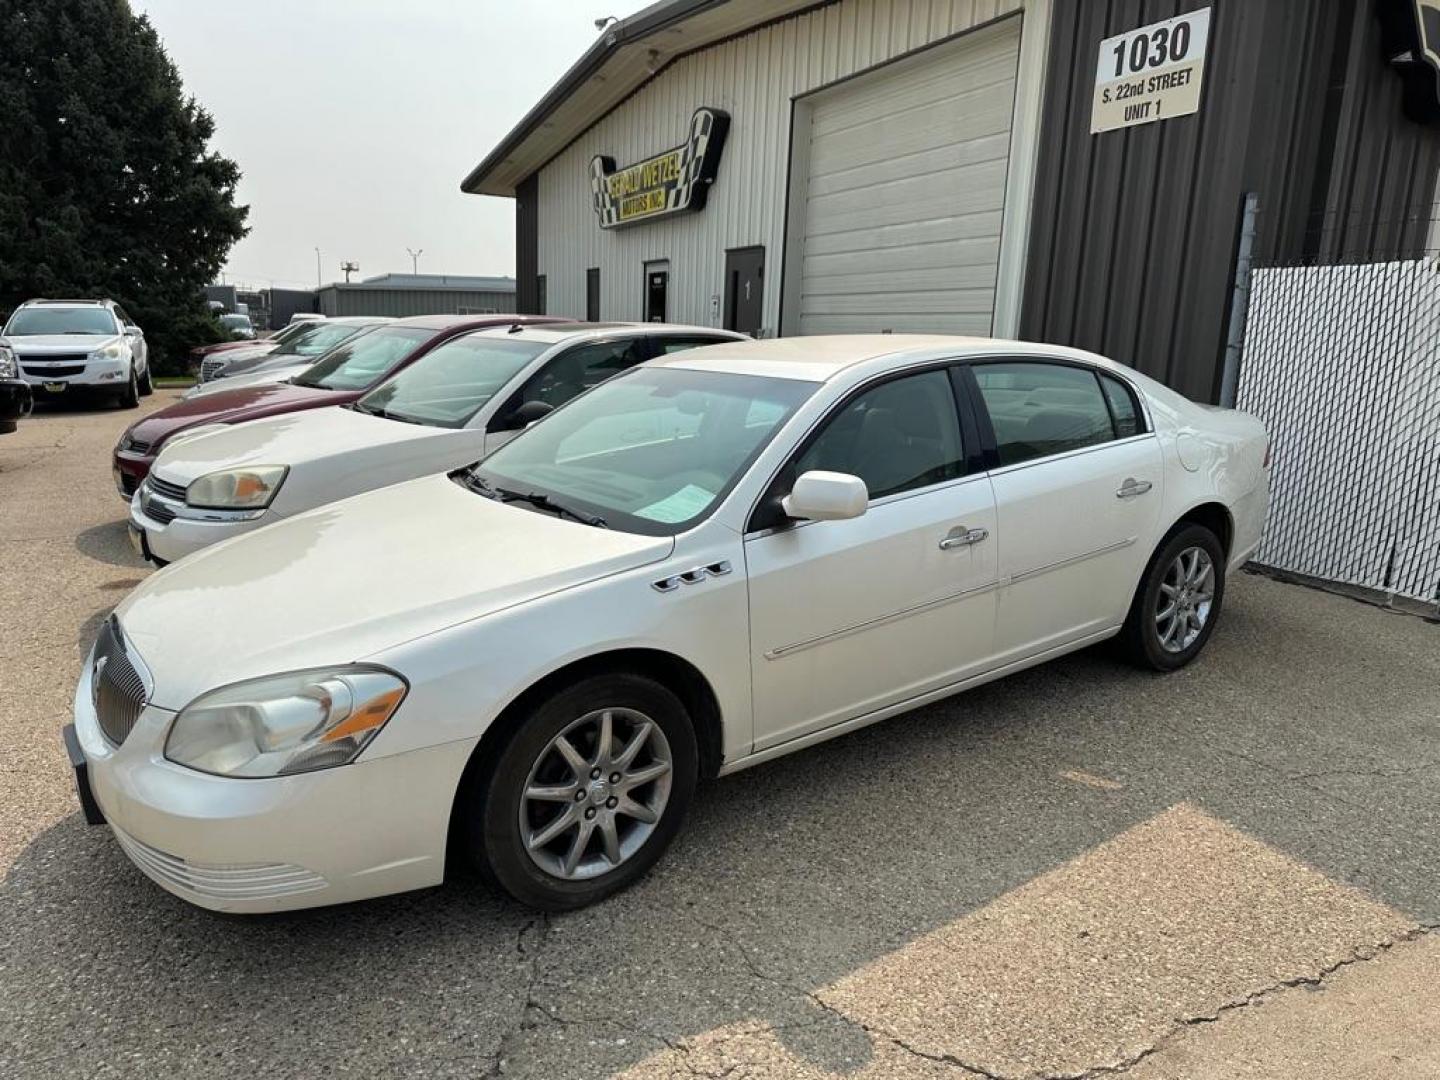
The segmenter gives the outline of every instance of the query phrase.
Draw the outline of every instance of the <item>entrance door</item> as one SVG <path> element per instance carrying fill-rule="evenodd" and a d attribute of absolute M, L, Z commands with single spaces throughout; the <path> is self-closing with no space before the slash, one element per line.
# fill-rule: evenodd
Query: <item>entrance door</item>
<path fill-rule="evenodd" d="M 724 328 L 753 336 L 762 328 L 764 291 L 763 280 L 765 250 L 763 246 L 727 250 L 725 269 L 725 313 Z"/>
<path fill-rule="evenodd" d="M 667 322 L 667 311 L 669 268 L 668 262 L 645 264 L 645 293 L 644 322 Z"/>

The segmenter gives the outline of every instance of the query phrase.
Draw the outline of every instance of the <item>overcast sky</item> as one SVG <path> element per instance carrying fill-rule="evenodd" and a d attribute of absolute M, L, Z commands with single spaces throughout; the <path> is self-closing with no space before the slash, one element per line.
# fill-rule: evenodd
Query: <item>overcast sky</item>
<path fill-rule="evenodd" d="M 422 248 L 421 273 L 514 274 L 512 200 L 460 194 L 459 182 L 595 39 L 594 18 L 641 8 L 641 0 L 381 0 L 130 0 L 136 12 L 150 15 L 186 85 L 216 120 L 215 148 L 237 161 L 244 174 L 238 200 L 249 205 L 251 234 L 233 249 L 227 270 L 231 283 L 314 287 L 318 245 L 324 281 L 339 280 L 341 260 L 357 261 L 363 276 L 411 270 L 406 248 Z"/>

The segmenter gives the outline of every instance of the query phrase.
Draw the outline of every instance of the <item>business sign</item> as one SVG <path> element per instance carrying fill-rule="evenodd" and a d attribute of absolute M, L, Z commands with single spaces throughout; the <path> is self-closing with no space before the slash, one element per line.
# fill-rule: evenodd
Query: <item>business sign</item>
<path fill-rule="evenodd" d="M 1168 20 L 1153 23 L 1100 42 L 1091 126 L 1092 134 L 1193 114 L 1199 110 L 1211 12 L 1209 7 Z"/>
<path fill-rule="evenodd" d="M 1403 110 L 1409 118 L 1420 123 L 1433 123 L 1440 119 L 1440 0 L 1383 0 L 1376 8 L 1382 23 L 1385 54 L 1401 76 L 1404 83 Z"/>
<path fill-rule="evenodd" d="M 688 140 L 682 145 L 617 171 L 613 158 L 597 156 L 590 163 L 595 210 L 602 228 L 609 229 L 653 220 L 675 214 L 702 210 L 717 173 L 730 121 L 728 114 L 719 110 L 701 107 L 693 114 Z"/>

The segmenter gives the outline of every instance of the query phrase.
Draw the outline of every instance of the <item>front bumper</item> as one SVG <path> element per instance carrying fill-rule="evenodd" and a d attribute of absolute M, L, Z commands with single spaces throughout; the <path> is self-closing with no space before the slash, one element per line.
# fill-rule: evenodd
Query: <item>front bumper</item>
<path fill-rule="evenodd" d="M 469 744 L 452 743 L 307 774 L 270 779 L 233 779 L 209 775 L 175 765 L 164 758 L 163 747 L 174 713 L 148 705 L 123 744 L 117 749 L 102 734 L 92 705 L 88 668 L 76 691 L 74 731 L 96 806 L 125 852 L 142 872 L 174 895 L 207 909 L 239 913 L 259 913 L 338 904 L 442 883 L 452 800 L 470 752 Z"/>
<path fill-rule="evenodd" d="M 218 542 L 245 534 L 278 520 L 278 516 L 267 510 L 252 515 L 237 513 L 221 519 L 207 520 L 178 516 L 168 522 L 161 522 L 146 514 L 142 506 L 143 493 L 138 491 L 131 500 L 130 527 L 144 534 L 144 546 L 150 555 L 166 563 L 170 563 Z"/>
<path fill-rule="evenodd" d="M 125 358 L 100 360 L 90 359 L 84 362 L 80 372 L 61 375 L 45 371 L 45 358 L 41 356 L 28 357 L 21 355 L 22 379 L 37 393 L 61 394 L 74 390 L 112 392 L 118 394 L 124 392 L 128 384 L 129 360 Z M 73 369 L 74 364 L 56 365 L 63 370 Z"/>

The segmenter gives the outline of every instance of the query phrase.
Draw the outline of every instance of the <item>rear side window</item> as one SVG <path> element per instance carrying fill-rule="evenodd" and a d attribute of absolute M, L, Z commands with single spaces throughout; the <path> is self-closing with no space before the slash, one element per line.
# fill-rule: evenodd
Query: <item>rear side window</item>
<path fill-rule="evenodd" d="M 695 348 L 728 342 L 732 339 L 713 337 L 694 337 L 684 338 L 669 337 L 656 340 L 655 355 L 666 355 Z"/>
<path fill-rule="evenodd" d="M 1095 374 L 1084 368 L 1055 364 L 1027 362 L 979 364 L 972 367 L 994 431 L 1002 467 L 1110 442 L 1116 437 L 1110 409 Z M 1131 422 L 1135 420 L 1132 401 Z"/>
<path fill-rule="evenodd" d="M 1139 434 L 1143 429 L 1133 394 L 1121 381 L 1111 376 L 1102 374 L 1100 380 L 1111 409 L 1117 438 L 1126 438 Z"/>

